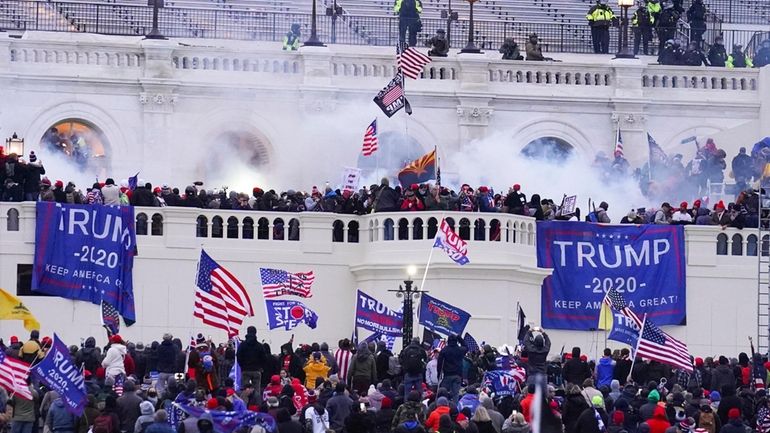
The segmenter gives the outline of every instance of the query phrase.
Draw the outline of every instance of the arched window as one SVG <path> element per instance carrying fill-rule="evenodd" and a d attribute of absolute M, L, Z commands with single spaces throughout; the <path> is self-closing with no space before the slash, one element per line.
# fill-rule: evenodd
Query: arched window
<path fill-rule="evenodd" d="M 255 169 L 266 166 L 271 162 L 271 145 L 266 136 L 257 130 L 227 130 L 228 125 L 223 125 L 224 132 L 209 138 L 212 142 L 217 143 L 230 151 L 224 152 L 210 152 L 203 161 L 200 170 L 205 173 L 226 172 L 235 163 L 241 163 Z"/>
<path fill-rule="evenodd" d="M 521 151 L 522 155 L 529 158 L 552 161 L 563 161 L 567 159 L 571 156 L 574 149 L 572 145 L 561 138 L 553 137 L 544 137 L 532 141 L 525 146 Z"/>
<path fill-rule="evenodd" d="M 260 240 L 265 240 L 269 239 L 269 219 L 263 217 L 258 220 L 257 237 Z"/>
<path fill-rule="evenodd" d="M 717 237 L 716 255 L 727 255 L 727 245 L 728 237 L 725 233 L 720 233 Z"/>
<path fill-rule="evenodd" d="M 148 231 L 148 219 L 146 214 L 142 213 L 138 213 L 136 216 L 136 223 L 135 227 L 136 235 L 147 235 Z"/>
<path fill-rule="evenodd" d="M 735 256 L 739 256 L 743 255 L 743 237 L 739 234 L 734 234 L 732 238 L 731 255 Z"/>
<path fill-rule="evenodd" d="M 428 239 L 430 239 L 434 238 L 438 230 L 438 222 L 436 218 L 431 217 L 428 221 Z"/>
<path fill-rule="evenodd" d="M 86 120 L 73 118 L 62 120 L 49 127 L 40 139 L 39 147 L 70 161 L 77 169 L 106 175 L 110 168 L 110 147 L 108 139 L 99 127 Z"/>
<path fill-rule="evenodd" d="M 347 239 L 348 243 L 359 243 L 359 223 L 356 221 L 350 221 L 348 224 L 348 235 Z"/>
<path fill-rule="evenodd" d="M 254 239 L 254 220 L 250 217 L 245 217 L 242 222 L 243 226 L 242 227 L 242 239 Z"/>
<path fill-rule="evenodd" d="M 752 234 L 747 237 L 747 256 L 757 256 L 758 240 L 757 236 Z"/>
<path fill-rule="evenodd" d="M 368 225 L 369 237 L 369 242 L 374 242 L 376 230 L 375 229 L 375 225 L 374 221 L 370 220 Z"/>
<path fill-rule="evenodd" d="M 466 240 L 470 240 L 470 225 L 471 227 L 470 221 L 466 218 L 462 218 L 459 223 L 459 233 L 458 233 L 461 239 Z"/>
<path fill-rule="evenodd" d="M 399 221 L 398 226 L 399 224 L 398 231 L 398 240 L 408 240 L 408 220 L 405 218 L 400 218 Z"/>
<path fill-rule="evenodd" d="M 386 218 L 383 222 L 383 240 L 388 241 L 393 240 L 394 238 L 394 223 L 392 219 L 390 218 Z"/>
<path fill-rule="evenodd" d="M 296 218 L 292 218 L 289 222 L 289 228 L 288 241 L 300 241 L 300 221 Z"/>
<path fill-rule="evenodd" d="M 19 231 L 19 211 L 15 208 L 10 208 L 7 212 L 7 218 L 6 227 L 7 231 Z"/>
<path fill-rule="evenodd" d="M 212 238 L 223 238 L 223 224 L 224 222 L 222 217 L 218 216 L 214 216 L 212 219 L 212 228 L 211 230 L 212 234 Z"/>
<path fill-rule="evenodd" d="M 416 240 L 420 240 L 423 239 L 423 220 L 420 218 L 415 218 L 413 221 L 413 232 L 412 239 Z"/>
<path fill-rule="evenodd" d="M 343 242 L 344 230 L 344 223 L 340 220 L 335 220 L 333 223 L 332 238 L 332 242 Z"/>
<path fill-rule="evenodd" d="M 238 239 L 239 228 L 238 226 L 239 222 L 237 218 L 233 216 L 230 216 L 227 221 L 227 239 Z"/>
<path fill-rule="evenodd" d="M 163 217 L 160 213 L 156 213 L 152 215 L 151 224 L 151 236 L 163 236 Z"/>
<path fill-rule="evenodd" d="M 497 219 L 493 219 L 490 223 L 490 231 L 489 240 L 491 241 L 495 241 L 499 242 L 501 239 L 501 224 L 499 220 Z"/>
<path fill-rule="evenodd" d="M 273 240 L 284 240 L 284 222 L 282 218 L 276 218 L 273 222 Z"/>
<path fill-rule="evenodd" d="M 453 231 L 456 231 L 455 226 L 455 220 L 451 217 L 446 217 L 445 220 L 450 227 Z"/>
<path fill-rule="evenodd" d="M 197 218 L 196 229 L 196 237 L 208 237 L 208 221 L 207 217 L 203 215 L 199 215 Z"/>
<path fill-rule="evenodd" d="M 485 240 L 486 236 L 486 223 L 483 219 L 479 218 L 475 220 L 474 236 L 474 240 L 481 241 Z"/>

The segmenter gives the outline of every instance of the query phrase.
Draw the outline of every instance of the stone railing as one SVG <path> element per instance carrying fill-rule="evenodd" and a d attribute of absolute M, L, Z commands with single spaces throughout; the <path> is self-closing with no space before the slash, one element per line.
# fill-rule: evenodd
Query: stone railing
<path fill-rule="evenodd" d="M 166 245 L 195 245 L 202 241 L 292 243 L 325 244 L 328 250 L 334 244 L 393 244 L 431 240 L 435 235 L 442 218 L 446 219 L 460 237 L 477 247 L 481 244 L 501 246 L 511 244 L 526 248 L 534 248 L 536 241 L 536 224 L 533 218 L 496 213 L 436 212 L 406 212 L 378 213 L 358 216 L 341 214 L 312 212 L 295 213 L 197 209 L 173 207 L 135 209 L 136 231 L 141 243 L 159 239 Z M 765 235 L 763 243 L 759 244 L 759 235 L 756 229 L 737 230 L 708 226 L 687 226 L 685 229 L 690 256 L 708 257 L 710 262 L 720 256 L 744 257 L 753 261 L 760 251 L 765 255 L 770 254 L 770 235 Z M 35 228 L 35 205 L 31 202 L 19 203 L 0 203 L 0 239 L 34 242 Z"/>

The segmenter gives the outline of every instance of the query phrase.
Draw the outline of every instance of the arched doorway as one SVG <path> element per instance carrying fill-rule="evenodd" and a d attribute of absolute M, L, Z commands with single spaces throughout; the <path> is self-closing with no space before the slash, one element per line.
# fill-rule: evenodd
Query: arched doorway
<path fill-rule="evenodd" d="M 358 162 L 358 166 L 362 171 L 362 178 L 369 178 L 374 177 L 378 179 L 383 176 L 392 176 L 393 172 L 393 167 L 403 167 L 408 163 L 424 155 L 426 152 L 417 140 L 412 137 L 402 133 L 393 131 L 387 131 L 379 134 L 378 140 L 379 144 L 378 146 L 379 150 L 370 156 L 359 155 Z"/>
<path fill-rule="evenodd" d="M 560 162 L 569 158 L 573 155 L 574 147 L 569 143 L 561 138 L 553 137 L 543 137 L 534 140 L 529 143 L 521 150 L 521 154 L 526 157 L 532 159 L 544 160 Z"/>
<path fill-rule="evenodd" d="M 108 139 L 99 127 L 83 119 L 70 118 L 62 120 L 49 127 L 40 139 L 40 151 L 52 155 L 64 156 L 68 160 L 82 170 L 94 171 L 103 177 L 110 168 L 110 145 Z"/>
<path fill-rule="evenodd" d="M 229 185 L 233 190 L 250 190 L 250 179 L 254 177 L 261 177 L 260 172 L 268 167 L 271 160 L 271 147 L 267 138 L 258 131 L 240 130 L 227 130 L 215 135 L 207 144 L 216 151 L 210 152 L 205 160 L 200 163 L 198 170 L 201 178 L 208 183 Z"/>

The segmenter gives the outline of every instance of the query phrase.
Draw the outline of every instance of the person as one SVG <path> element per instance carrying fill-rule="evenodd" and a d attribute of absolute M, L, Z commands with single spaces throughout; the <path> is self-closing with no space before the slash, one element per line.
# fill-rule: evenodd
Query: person
<path fill-rule="evenodd" d="M 421 392 L 416 390 L 415 390 L 408 393 L 406 401 L 398 407 L 391 423 L 391 427 L 395 429 L 402 424 L 409 421 L 416 420 L 421 424 L 425 423 L 426 416 L 425 411 L 425 407 L 421 402 Z"/>
<path fill-rule="evenodd" d="M 427 355 L 425 351 L 420 345 L 419 338 L 415 337 L 411 341 L 402 351 L 399 356 L 399 360 L 404 372 L 403 382 L 404 388 L 404 395 L 405 399 L 413 390 L 420 390 L 422 381 L 425 374 L 427 361 Z"/>
<path fill-rule="evenodd" d="M 352 399 L 347 395 L 345 385 L 342 383 L 338 383 L 335 388 L 333 396 L 326 402 L 326 409 L 329 413 L 329 418 L 330 428 L 335 431 L 341 431 L 345 425 L 345 419 L 351 414 L 351 408 L 354 403 Z"/>
<path fill-rule="evenodd" d="M 515 41 L 513 37 L 506 37 L 503 43 L 499 49 L 499 51 L 502 55 L 502 60 L 524 60 L 524 57 L 521 55 L 519 47 Z"/>
<path fill-rule="evenodd" d="M 639 54 L 641 45 L 643 55 L 649 55 L 649 43 L 652 38 L 652 29 L 654 25 L 653 17 L 651 15 L 647 6 L 640 2 L 640 3 L 633 15 L 631 21 L 632 30 L 634 35 L 634 55 Z"/>
<path fill-rule="evenodd" d="M 687 19 L 690 25 L 690 42 L 695 43 L 697 48 L 700 49 L 705 31 L 706 31 L 706 16 L 707 10 L 702 0 L 693 0 L 686 13 Z"/>
<path fill-rule="evenodd" d="M 604 399 L 600 396 L 594 396 L 591 401 L 591 407 L 583 411 L 578 418 L 574 432 L 577 433 L 597 433 L 606 432 L 606 426 L 608 425 L 609 421 L 607 413 L 605 409 Z"/>
<path fill-rule="evenodd" d="M 692 41 L 688 46 L 687 50 L 683 53 L 682 60 L 682 64 L 689 66 L 700 66 L 707 65 L 708 60 L 698 47 L 698 42 Z"/>
<path fill-rule="evenodd" d="M 728 57 L 725 65 L 729 68 L 752 68 L 753 64 L 750 58 L 746 56 L 742 49 L 742 44 L 734 44 L 733 49 L 731 53 Z"/>
<path fill-rule="evenodd" d="M 407 41 L 406 36 L 407 30 L 409 33 L 408 46 L 413 47 L 416 45 L 417 35 L 422 29 L 420 15 L 422 12 L 422 4 L 421 0 L 396 0 L 393 10 L 399 17 L 399 45 L 404 47 Z"/>
<path fill-rule="evenodd" d="M 551 347 L 551 341 L 549 336 L 540 327 L 536 327 L 527 331 L 524 338 L 524 348 L 527 353 L 527 361 L 529 365 L 529 376 L 534 377 L 535 373 L 546 374 L 546 360 Z M 538 335 L 534 336 L 533 331 L 538 332 Z"/>
<path fill-rule="evenodd" d="M 740 147 L 739 152 L 733 159 L 731 163 L 731 167 L 736 184 L 736 187 L 740 190 L 746 190 L 747 184 L 751 179 L 753 175 L 753 160 L 747 153 L 745 147 Z"/>
<path fill-rule="evenodd" d="M 550 60 L 543 56 L 541 46 L 539 45 L 537 33 L 532 33 L 529 35 L 529 39 L 526 44 L 526 60 L 531 61 L 539 61 Z"/>
<path fill-rule="evenodd" d="M 723 227 L 723 228 L 729 226 L 731 222 L 730 215 L 726 210 L 724 202 L 720 200 L 715 206 L 715 210 L 712 214 L 712 225 L 719 225 Z"/>
<path fill-rule="evenodd" d="M 42 358 L 44 355 L 40 342 L 39 331 L 37 330 L 31 331 L 29 340 L 25 342 L 19 350 L 19 358 L 25 362 L 31 364 L 37 360 Z"/>
<path fill-rule="evenodd" d="M 760 68 L 770 64 L 770 39 L 765 39 L 761 44 L 760 48 L 755 54 L 753 59 L 753 63 L 754 67 Z"/>
<path fill-rule="evenodd" d="M 600 389 L 603 385 L 609 387 L 613 379 L 614 375 L 615 362 L 612 358 L 612 351 L 608 348 L 604 348 L 603 355 L 599 360 L 595 368 L 596 384 Z"/>
<path fill-rule="evenodd" d="M 324 381 L 328 379 L 328 375 L 331 368 L 326 363 L 322 356 L 321 352 L 314 352 L 312 356 L 304 367 L 303 370 L 305 371 L 306 377 L 305 385 L 307 389 L 316 389 L 318 380 Z"/>
<path fill-rule="evenodd" d="M 671 425 L 666 415 L 665 407 L 661 406 L 655 406 L 652 417 L 644 422 L 649 428 L 650 433 L 664 433 Z"/>
<path fill-rule="evenodd" d="M 611 8 L 607 5 L 606 0 L 596 0 L 596 4 L 590 8 L 586 16 L 590 27 L 594 53 L 599 54 L 608 54 L 610 38 L 609 29 L 615 17 Z"/>
<path fill-rule="evenodd" d="M 307 407 L 304 413 L 305 425 L 305 431 L 309 433 L 326 433 L 330 428 L 329 413 L 320 403 L 316 402 Z"/>
<path fill-rule="evenodd" d="M 676 28 L 680 15 L 680 14 L 672 5 L 668 5 L 660 14 L 655 20 L 657 33 L 659 40 L 659 51 L 663 51 L 664 42 L 674 38 L 676 32 Z"/>
<path fill-rule="evenodd" d="M 159 394 L 161 394 L 167 389 L 169 381 L 173 378 L 176 371 L 176 350 L 172 342 L 173 336 L 169 333 L 165 333 L 161 342 L 156 349 L 157 362 L 156 366 L 159 373 L 156 388 Z"/>
<path fill-rule="evenodd" d="M 53 401 L 46 416 L 45 425 L 51 432 L 58 433 L 71 433 L 74 431 L 75 417 L 68 411 L 62 398 L 58 398 Z"/>
<path fill-rule="evenodd" d="M 432 37 L 426 41 L 425 45 L 431 48 L 428 52 L 428 56 L 435 57 L 446 57 L 449 49 L 449 45 L 446 36 L 446 32 L 443 28 L 436 29 L 436 34 Z"/>
<path fill-rule="evenodd" d="M 261 375 L 264 368 L 265 356 L 266 356 L 263 345 L 257 341 L 257 331 L 255 326 L 249 326 L 244 341 L 239 344 L 235 355 L 242 371 L 241 376 L 241 390 L 250 385 L 254 387 L 257 396 L 261 396 Z M 315 383 L 312 387 L 315 388 Z"/>
<path fill-rule="evenodd" d="M 175 433 L 171 426 L 168 422 L 168 414 L 165 409 L 161 409 L 156 411 L 154 417 L 154 422 L 146 428 L 144 433 Z"/>
<path fill-rule="evenodd" d="M 453 404 L 457 402 L 462 379 L 462 373 L 463 359 L 467 350 L 466 348 L 460 346 L 458 343 L 459 338 L 455 335 L 449 335 L 446 346 L 440 351 L 438 359 L 438 371 L 443 374 L 443 379 L 440 386 L 446 388 L 450 393 Z"/>
<path fill-rule="evenodd" d="M 291 26 L 290 31 L 285 34 L 283 38 L 283 44 L 282 49 L 285 51 L 295 51 L 299 49 L 300 45 L 300 35 L 301 37 L 300 24 L 298 23 L 293 23 Z"/>
<path fill-rule="evenodd" d="M 591 376 L 591 370 L 587 363 L 581 359 L 581 351 L 580 347 L 573 347 L 570 355 L 570 359 L 565 363 L 562 371 L 564 379 L 567 383 L 578 385 L 582 384 L 584 380 Z"/>
<path fill-rule="evenodd" d="M 692 216 L 689 212 L 687 207 L 689 203 L 685 202 L 681 202 L 678 210 L 672 215 L 671 219 L 672 223 L 685 224 L 692 223 Z"/>
<path fill-rule="evenodd" d="M 147 427 L 154 422 L 154 408 L 153 404 L 149 401 L 142 401 L 139 406 L 140 414 L 136 421 L 134 425 L 134 433 L 144 433 Z"/>
<path fill-rule="evenodd" d="M 377 381 L 377 368 L 375 359 L 370 351 L 368 346 L 365 342 L 361 342 L 355 355 L 353 356 L 347 377 L 348 384 L 353 389 L 357 391 L 359 395 L 366 395 L 369 386 Z"/>
<path fill-rule="evenodd" d="M 127 349 L 120 335 L 116 334 L 109 338 L 110 343 L 109 347 L 102 362 L 102 366 L 105 370 L 105 377 L 115 378 L 117 376 L 126 374 L 124 362 L 127 353 Z"/>
<path fill-rule="evenodd" d="M 746 426 L 742 423 L 741 412 L 738 408 L 731 408 L 728 412 L 728 422 L 723 425 L 719 432 L 722 433 L 745 433 L 747 430 Z"/>
<path fill-rule="evenodd" d="M 490 417 L 485 407 L 483 406 L 477 406 L 475 410 L 471 419 L 472 422 L 475 423 L 479 433 L 496 433 L 494 426 Z"/>
<path fill-rule="evenodd" d="M 714 42 L 709 48 L 707 55 L 708 65 L 714 67 L 725 67 L 728 57 L 723 41 L 723 36 L 719 35 L 720 36 L 715 37 Z"/>
<path fill-rule="evenodd" d="M 511 414 L 505 421 L 502 428 L 502 433 L 531 433 L 531 428 L 524 418 L 524 416 L 520 412 L 513 410 Z"/>
<path fill-rule="evenodd" d="M 143 400 L 135 393 L 136 389 L 134 381 L 128 378 L 124 383 L 124 394 L 117 399 L 117 411 L 120 422 L 120 428 L 121 432 L 130 433 L 134 433 L 134 428 L 137 420 L 141 414 L 140 409 L 140 405 Z"/>
<path fill-rule="evenodd" d="M 682 65 L 684 53 L 682 49 L 678 40 L 668 40 L 665 44 L 659 55 L 659 63 L 662 65 Z"/>
<path fill-rule="evenodd" d="M 599 206 L 599 207 L 596 211 L 597 221 L 595 222 L 608 224 L 612 222 L 611 221 L 609 216 L 607 212 L 608 208 L 608 202 L 602 201 Z"/>
<path fill-rule="evenodd" d="M 442 416 L 450 413 L 450 406 L 449 400 L 443 396 L 436 399 L 436 407 L 430 414 L 425 422 L 425 425 L 429 432 L 437 432 L 439 428 L 439 421 Z"/>
<path fill-rule="evenodd" d="M 653 224 L 671 224 L 671 210 L 672 210 L 671 206 L 668 202 L 664 202 L 659 210 L 657 210 L 654 216 Z"/>

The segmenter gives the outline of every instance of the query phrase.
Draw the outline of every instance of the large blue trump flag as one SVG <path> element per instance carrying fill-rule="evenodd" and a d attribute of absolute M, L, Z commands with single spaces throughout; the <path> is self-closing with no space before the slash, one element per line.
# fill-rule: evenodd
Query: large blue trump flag
<path fill-rule="evenodd" d="M 641 225 L 616 226 L 573 222 L 537 222 L 537 259 L 539 268 L 553 268 L 553 274 L 545 278 L 542 287 L 542 326 L 546 328 L 584 330 L 596 329 L 605 292 L 613 288 L 625 298 L 629 307 L 640 316 L 646 314 L 662 325 L 675 325 L 686 324 L 686 283 L 683 226 Z"/>
<path fill-rule="evenodd" d="M 37 207 L 35 256 L 31 290 L 70 299 L 88 301 L 99 306 L 103 300 L 116 308 L 128 326 L 135 321 L 135 314 L 132 281 L 133 260 L 136 253 L 136 244 L 133 207 L 129 206 L 72 205 L 47 202 L 38 202 Z"/>

